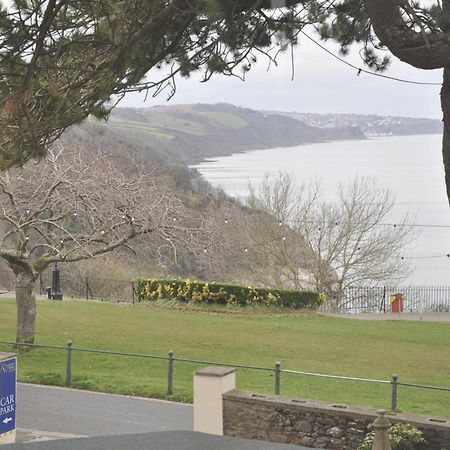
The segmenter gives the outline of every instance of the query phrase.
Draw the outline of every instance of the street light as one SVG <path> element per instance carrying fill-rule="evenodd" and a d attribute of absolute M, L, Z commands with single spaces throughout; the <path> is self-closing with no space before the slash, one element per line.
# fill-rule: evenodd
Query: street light
<path fill-rule="evenodd" d="M 52 286 L 49 295 L 49 299 L 57 300 L 61 300 L 64 298 L 63 297 L 60 286 L 60 278 L 59 269 L 56 262 L 55 263 L 52 274 Z"/>

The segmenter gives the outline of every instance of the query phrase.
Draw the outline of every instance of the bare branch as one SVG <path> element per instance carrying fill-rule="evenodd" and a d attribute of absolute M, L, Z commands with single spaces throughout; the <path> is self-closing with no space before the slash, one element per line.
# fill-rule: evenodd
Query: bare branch
<path fill-rule="evenodd" d="M 394 204 L 393 198 L 390 192 L 377 186 L 373 179 L 356 179 L 347 186 L 340 186 L 335 203 L 321 201 L 317 184 L 311 184 L 311 190 L 306 185 L 296 186 L 291 177 L 281 172 L 276 179 L 265 178 L 259 190 L 250 189 L 249 204 L 273 216 L 296 231 L 296 235 L 286 233 L 286 240 L 281 239 L 292 247 L 293 242 L 302 242 L 307 256 L 307 270 L 312 276 L 308 284 L 321 292 L 336 296 L 338 302 L 346 288 L 360 284 L 368 284 L 398 280 L 408 274 L 408 269 L 400 256 L 404 248 L 415 236 L 410 228 L 401 226 L 391 229 L 381 225 L 391 212 Z M 287 270 L 294 274 L 304 270 L 305 260 L 291 255 L 281 260 L 280 273 Z M 278 237 L 278 250 L 270 249 L 273 265 L 277 260 L 272 259 L 275 254 L 287 255 Z"/>
<path fill-rule="evenodd" d="M 64 150 L 60 147 L 53 149 L 39 166 L 31 163 L 20 169 L 12 169 L 4 175 L 9 178 L 8 192 L 0 190 L 0 208 L 4 211 L 0 216 L 0 221 L 7 225 L 2 236 L 3 245 L 11 244 L 11 249 L 6 248 L 4 255 L 9 257 L 18 250 L 36 274 L 53 262 L 69 262 L 92 258 L 112 251 L 124 245 L 139 235 L 152 236 L 169 240 L 174 254 L 178 245 L 189 248 L 188 240 L 182 236 L 191 234 L 196 228 L 189 225 L 190 221 L 185 221 L 184 207 L 177 197 L 169 179 L 157 173 L 157 169 L 148 170 L 131 160 L 126 168 L 119 166 L 86 142 L 79 142 L 71 151 Z"/>

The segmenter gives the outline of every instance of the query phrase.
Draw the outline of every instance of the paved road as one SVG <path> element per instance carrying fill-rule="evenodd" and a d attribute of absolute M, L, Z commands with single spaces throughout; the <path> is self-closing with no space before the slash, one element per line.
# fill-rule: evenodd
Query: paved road
<path fill-rule="evenodd" d="M 4 450 L 125 450 L 237 450 L 309 450 L 305 447 L 282 444 L 277 444 L 268 442 L 227 437 L 220 437 L 207 434 L 184 431 L 173 431 L 171 432 L 158 432 L 143 434 L 108 437 L 99 437 L 21 444 L 5 445 Z"/>
<path fill-rule="evenodd" d="M 62 388 L 38 386 L 18 383 L 18 418 L 17 425 L 19 429 L 37 430 L 83 436 L 99 436 L 172 430 L 193 430 L 193 417 L 192 406 L 178 403 L 116 395 L 98 393 Z"/>
<path fill-rule="evenodd" d="M 7 450 L 154 450 L 309 450 L 304 447 L 271 443 L 267 442 L 215 436 L 192 432 L 193 416 L 193 409 L 191 405 L 147 399 L 53 387 L 18 384 L 18 428 L 22 430 L 19 434 L 21 443 L 3 446 Z M 69 437 L 78 439 L 64 439 Z"/>

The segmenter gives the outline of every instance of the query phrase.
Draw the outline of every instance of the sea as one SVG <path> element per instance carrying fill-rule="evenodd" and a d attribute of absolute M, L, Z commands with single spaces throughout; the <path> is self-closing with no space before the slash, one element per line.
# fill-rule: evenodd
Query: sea
<path fill-rule="evenodd" d="M 350 182 L 357 176 L 371 177 L 376 179 L 379 185 L 390 189 L 395 197 L 395 206 L 390 217 L 384 222 L 396 224 L 408 215 L 407 223 L 413 226 L 419 233 L 403 255 L 413 267 L 412 274 L 404 284 L 419 286 L 450 285 L 450 237 L 450 210 L 445 188 L 441 149 L 442 135 L 414 135 L 373 137 L 363 140 L 327 142 L 292 147 L 255 150 L 207 160 L 191 167 L 195 168 L 214 186 L 221 187 L 230 195 L 242 199 L 248 195 L 249 183 L 256 187 L 266 174 L 276 174 L 281 171 L 287 171 L 299 181 L 320 180 L 324 199 L 335 200 L 338 186 Z"/>

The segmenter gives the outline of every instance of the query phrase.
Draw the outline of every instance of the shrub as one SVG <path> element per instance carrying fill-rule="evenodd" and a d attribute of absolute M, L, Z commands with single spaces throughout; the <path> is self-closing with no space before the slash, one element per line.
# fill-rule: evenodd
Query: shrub
<path fill-rule="evenodd" d="M 207 282 L 193 280 L 167 279 L 140 279 L 138 287 L 141 301 L 154 301 L 169 298 L 191 303 L 227 304 L 244 306 L 261 304 L 266 306 L 273 305 L 296 308 L 304 308 L 317 309 L 321 302 L 319 294 L 315 292 L 258 288 L 231 283 Z"/>
<path fill-rule="evenodd" d="M 420 449 L 426 442 L 422 435 L 422 432 L 414 426 L 410 424 L 397 424 L 389 427 L 388 433 L 391 445 L 393 450 L 413 450 Z M 374 432 L 372 432 L 367 435 L 362 443 L 358 448 L 358 450 L 371 450 L 374 437 Z"/>

